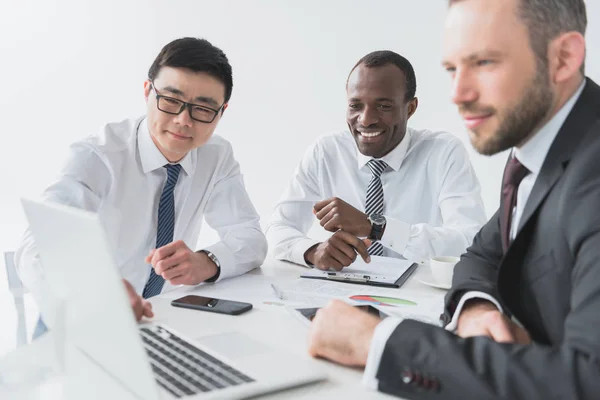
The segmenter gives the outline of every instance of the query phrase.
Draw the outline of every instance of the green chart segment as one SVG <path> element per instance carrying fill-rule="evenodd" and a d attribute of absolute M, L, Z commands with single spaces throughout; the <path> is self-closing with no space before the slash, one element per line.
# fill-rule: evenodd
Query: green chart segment
<path fill-rule="evenodd" d="M 374 305 L 390 306 L 397 305 L 417 305 L 417 303 L 409 300 L 398 298 L 382 296 L 360 295 L 355 295 L 350 297 L 351 300 L 362 302 Z"/>

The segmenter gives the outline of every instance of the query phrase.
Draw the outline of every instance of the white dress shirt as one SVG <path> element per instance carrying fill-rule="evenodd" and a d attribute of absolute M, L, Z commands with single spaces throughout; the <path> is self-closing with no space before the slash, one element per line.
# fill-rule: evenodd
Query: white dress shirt
<path fill-rule="evenodd" d="M 460 141 L 450 133 L 414 130 L 409 128 L 404 138 L 396 148 L 382 158 L 389 166 L 380 176 L 384 193 L 384 214 L 388 222 L 381 242 L 385 247 L 383 255 L 414 260 L 423 260 L 435 255 L 461 255 L 486 220 L 481 197 L 479 183 L 469 160 L 466 150 Z M 308 231 L 317 220 L 312 211 L 315 202 L 330 198 L 338 197 L 364 213 L 367 188 L 372 175 L 367 165 L 371 158 L 360 153 L 349 131 L 321 136 L 307 151 L 296 170 L 269 223 L 266 232 L 276 258 L 306 265 L 304 254 L 309 248 L 320 242 L 307 236 Z"/>
<path fill-rule="evenodd" d="M 516 206 L 513 210 L 510 235 L 513 240 L 518 231 L 519 224 L 528 199 L 548 152 L 558 133 L 582 92 L 585 85 L 585 80 L 576 92 L 554 116 L 524 145 L 520 148 L 514 148 L 511 155 L 517 158 L 530 172 L 520 183 L 518 189 Z M 374 390 L 378 389 L 378 381 L 376 375 L 386 343 L 391 335 L 402 320 L 398 318 L 387 318 L 376 328 L 371 345 L 366 368 L 363 378 L 363 383 L 368 387 Z M 445 328 L 450 331 L 456 331 L 459 316 L 466 301 L 475 298 L 485 299 L 493 303 L 499 310 L 503 311 L 499 301 L 486 293 L 475 291 L 471 291 L 464 294 L 461 298 L 454 313 L 451 321 Z"/>
<path fill-rule="evenodd" d="M 43 193 L 43 199 L 96 212 L 104 224 L 120 274 L 131 283 L 138 293 L 142 293 L 152 268 L 144 259 L 156 245 L 159 200 L 167 175 L 164 165 L 169 163 L 152 141 L 145 117 L 106 125 L 101 133 L 77 142 L 70 147 L 69 156 L 58 177 Z M 206 144 L 189 152 L 179 163 L 182 167 L 174 192 L 175 210 L 174 240 L 182 240 L 195 251 L 203 216 L 211 227 L 217 231 L 221 241 L 205 248 L 218 258 L 221 270 L 218 280 L 242 274 L 260 265 L 266 256 L 267 244 L 259 223 L 259 217 L 246 192 L 238 163 L 234 158 L 230 143 L 218 136 L 213 136 Z M 16 254 L 20 277 L 40 303 L 43 280 L 43 269 L 30 231 L 28 229 Z M 162 291 L 174 288 L 166 280 Z M 93 271 L 90 271 L 90 281 L 81 284 L 93 284 Z"/>

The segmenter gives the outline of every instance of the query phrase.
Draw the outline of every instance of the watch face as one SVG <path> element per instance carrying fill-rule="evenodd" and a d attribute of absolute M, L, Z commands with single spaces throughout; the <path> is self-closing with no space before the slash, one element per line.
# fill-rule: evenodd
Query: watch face
<path fill-rule="evenodd" d="M 386 220 L 384 216 L 380 214 L 373 214 L 375 215 L 371 215 L 370 218 L 373 224 L 380 225 L 384 225 L 386 222 Z"/>

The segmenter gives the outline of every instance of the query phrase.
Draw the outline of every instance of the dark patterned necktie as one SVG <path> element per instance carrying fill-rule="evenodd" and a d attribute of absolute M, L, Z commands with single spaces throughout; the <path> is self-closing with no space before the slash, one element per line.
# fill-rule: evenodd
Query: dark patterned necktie
<path fill-rule="evenodd" d="M 181 169 L 181 165 L 177 164 L 168 164 L 163 167 L 167 169 L 167 179 L 160 198 L 158 210 L 158 219 L 157 230 L 156 249 L 157 249 L 173 241 L 175 216 L 174 197 L 173 192 L 178 179 L 179 173 Z M 156 274 L 152 266 L 149 279 L 145 286 L 143 293 L 143 298 L 148 298 L 160 294 L 164 283 L 162 276 Z"/>
<path fill-rule="evenodd" d="M 384 202 L 384 193 L 380 177 L 383 172 L 388 166 L 384 161 L 372 159 L 367 164 L 372 173 L 372 176 L 367 189 L 366 204 L 365 211 L 368 216 L 374 214 L 383 214 Z M 372 255 L 383 256 L 383 245 L 378 241 L 374 241 L 368 249 L 368 253 Z"/>
<path fill-rule="evenodd" d="M 512 157 L 508 162 L 505 168 L 503 180 L 502 192 L 503 212 L 502 216 L 503 220 L 503 229 L 502 236 L 504 253 L 506 252 L 511 242 L 510 236 L 513 212 L 517 202 L 517 193 L 519 185 L 524 178 L 528 175 L 530 171 L 518 161 L 517 157 Z"/>

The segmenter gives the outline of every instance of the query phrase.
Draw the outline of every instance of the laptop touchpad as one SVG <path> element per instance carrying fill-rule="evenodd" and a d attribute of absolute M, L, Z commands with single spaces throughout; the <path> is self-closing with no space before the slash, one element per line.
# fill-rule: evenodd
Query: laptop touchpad
<path fill-rule="evenodd" d="M 255 340 L 244 334 L 237 332 L 230 332 L 201 337 L 196 339 L 197 342 L 213 351 L 226 357 L 232 360 L 255 355 L 267 353 L 272 349 L 268 346 Z"/>

